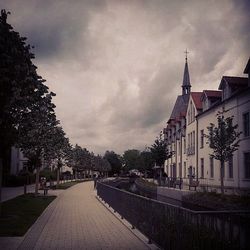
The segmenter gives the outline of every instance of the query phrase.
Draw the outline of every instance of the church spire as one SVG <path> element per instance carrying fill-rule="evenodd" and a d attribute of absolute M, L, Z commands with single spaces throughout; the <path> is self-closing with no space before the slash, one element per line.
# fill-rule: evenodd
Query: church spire
<path fill-rule="evenodd" d="M 191 87 L 189 73 L 187 59 L 187 54 L 189 53 L 186 48 L 186 51 L 184 53 L 186 54 L 185 61 L 184 73 L 183 78 L 182 91 L 182 95 L 189 94 L 191 90 Z"/>

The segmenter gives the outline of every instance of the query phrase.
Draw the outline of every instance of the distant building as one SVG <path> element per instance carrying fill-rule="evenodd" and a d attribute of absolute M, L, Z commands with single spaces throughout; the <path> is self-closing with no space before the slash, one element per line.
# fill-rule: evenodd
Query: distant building
<path fill-rule="evenodd" d="M 172 157 L 165 162 L 165 171 L 170 177 L 177 178 L 181 177 L 187 185 L 191 178 L 198 179 L 200 183 L 200 188 L 211 190 L 219 190 L 220 184 L 220 162 L 210 157 L 211 150 L 204 135 L 208 132 L 207 127 L 212 123 L 217 124 L 216 113 L 225 111 L 224 116 L 234 116 L 233 122 L 239 126 L 238 129 L 243 132 L 240 137 L 240 146 L 233 156 L 225 165 L 224 182 L 226 190 L 234 193 L 247 191 L 248 193 L 250 189 L 250 120 L 249 116 L 250 112 L 250 82 L 249 78 L 250 64 L 249 60 L 245 69 L 244 73 L 248 74 L 248 78 L 242 77 L 223 76 L 219 85 L 219 90 L 203 90 L 203 92 L 191 92 L 191 86 L 189 80 L 189 74 L 186 60 L 182 87 L 189 86 L 186 90 L 182 92 L 182 96 L 178 96 L 171 115 L 164 130 L 165 139 L 168 145 L 168 149 L 173 152 Z"/>

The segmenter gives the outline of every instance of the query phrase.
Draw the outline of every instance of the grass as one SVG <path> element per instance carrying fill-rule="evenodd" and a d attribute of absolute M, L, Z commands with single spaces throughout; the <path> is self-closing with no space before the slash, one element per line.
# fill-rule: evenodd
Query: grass
<path fill-rule="evenodd" d="M 84 180 L 77 180 L 79 181 L 74 181 L 70 182 L 62 183 L 58 185 L 56 185 L 56 189 L 67 189 L 79 183 L 84 182 Z"/>
<path fill-rule="evenodd" d="M 45 209 L 57 196 L 36 196 L 33 194 L 25 194 L 27 195 L 22 195 L 8 201 L 2 202 L 2 215 L 0 218 L 0 236 L 23 236 L 34 222 L 35 222 Z"/>
<path fill-rule="evenodd" d="M 158 185 L 153 182 L 149 182 L 148 180 L 143 179 L 139 178 L 141 179 L 137 179 L 137 181 L 138 183 L 143 185 L 147 187 L 156 188 L 157 186 Z"/>
<path fill-rule="evenodd" d="M 213 210 L 250 210 L 250 197 L 248 196 L 229 195 L 225 195 L 209 192 L 194 192 L 196 193 L 187 196 L 183 196 L 185 202 L 186 201 L 193 204 L 201 206 L 206 207 Z"/>

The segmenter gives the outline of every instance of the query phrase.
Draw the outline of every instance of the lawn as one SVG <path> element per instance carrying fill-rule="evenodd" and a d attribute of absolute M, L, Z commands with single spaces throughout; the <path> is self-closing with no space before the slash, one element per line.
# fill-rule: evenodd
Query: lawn
<path fill-rule="evenodd" d="M 8 201 L 2 202 L 2 215 L 0 218 L 0 236 L 23 236 L 34 222 L 35 222 L 45 209 L 57 196 L 34 196 L 34 194 L 25 194 L 27 195 L 22 195 Z"/>
<path fill-rule="evenodd" d="M 183 200 L 190 203 L 200 206 L 207 207 L 208 209 L 217 210 L 246 210 L 250 211 L 250 197 L 248 196 L 227 195 L 217 194 L 218 193 L 200 192 L 195 192 L 194 194 L 188 195 L 183 197 Z"/>

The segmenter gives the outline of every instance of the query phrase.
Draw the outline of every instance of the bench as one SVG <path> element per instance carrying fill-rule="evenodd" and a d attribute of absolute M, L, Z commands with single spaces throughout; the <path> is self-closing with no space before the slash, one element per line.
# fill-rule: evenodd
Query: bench
<path fill-rule="evenodd" d="M 181 189 L 183 181 L 181 178 L 180 179 L 176 179 L 174 182 L 174 188 L 176 188 L 176 186 L 179 186 L 179 189 Z"/>
<path fill-rule="evenodd" d="M 189 190 L 191 190 L 191 187 L 195 187 L 194 188 L 196 192 L 196 189 L 199 185 L 199 181 L 190 181 L 189 186 Z"/>

